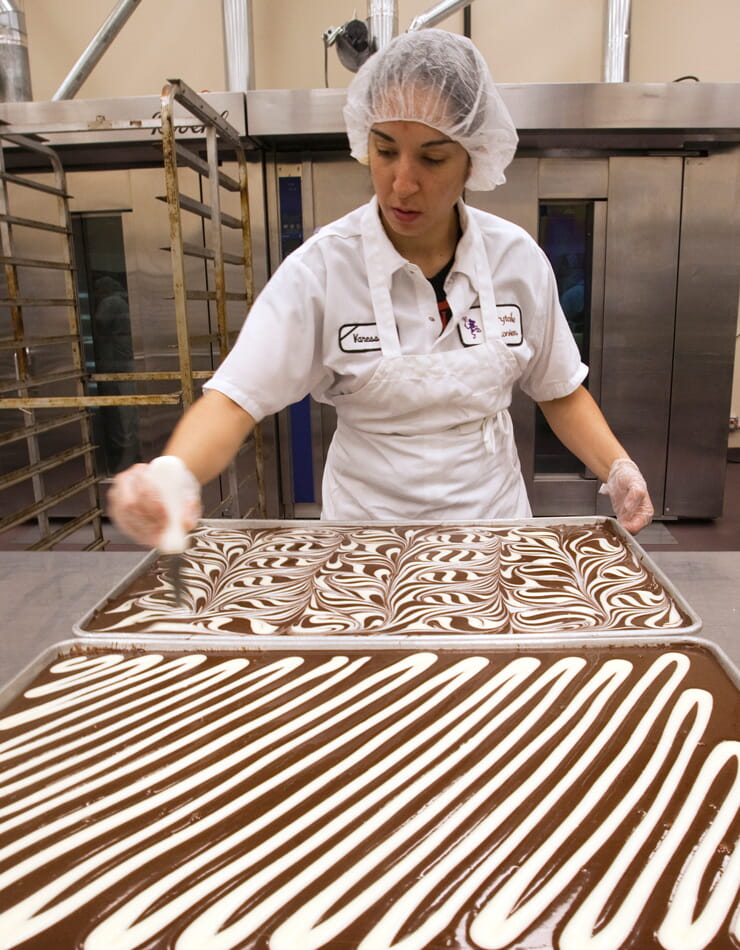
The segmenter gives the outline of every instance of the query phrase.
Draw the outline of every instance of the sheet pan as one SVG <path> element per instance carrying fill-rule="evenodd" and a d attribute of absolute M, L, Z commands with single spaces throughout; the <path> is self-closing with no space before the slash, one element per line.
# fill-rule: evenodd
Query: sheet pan
<path fill-rule="evenodd" d="M 448 524 L 474 529 L 478 528 L 502 532 L 509 528 L 557 528 L 565 526 L 608 528 L 619 540 L 625 550 L 650 577 L 683 618 L 678 625 L 660 631 L 661 635 L 694 635 L 701 630 L 702 620 L 665 573 L 653 562 L 634 537 L 627 533 L 614 519 L 584 516 L 565 518 L 538 518 L 522 520 L 465 522 L 457 521 Z M 213 635 L 261 640 L 267 634 L 254 632 L 246 625 L 235 634 L 224 631 L 211 631 L 194 616 L 164 607 L 148 630 L 122 631 L 111 628 L 91 629 L 93 618 L 106 611 L 110 603 L 130 589 L 152 568 L 161 563 L 158 552 L 152 551 L 107 594 L 89 609 L 74 627 L 74 633 L 79 636 L 122 635 L 147 638 L 168 635 L 190 636 Z M 355 529 L 378 528 L 378 523 L 357 522 L 346 523 L 310 521 L 250 520 L 205 520 L 200 524 L 215 530 L 250 530 L 336 528 L 350 532 Z M 322 643 L 332 639 L 343 642 L 356 639 L 364 643 L 370 635 L 398 638 L 398 631 L 374 630 L 370 632 L 349 629 L 341 632 L 291 632 L 289 636 L 303 638 L 319 634 Z M 524 637 L 544 635 L 558 640 L 565 632 L 558 624 L 540 633 L 511 629 L 501 633 L 459 633 L 460 643 L 485 643 L 498 635 Z M 607 635 L 611 633 L 637 637 L 659 632 L 647 626 L 629 627 L 618 625 L 597 627 L 584 626 L 582 630 L 568 630 L 567 635 Z M 412 623 L 403 635 L 415 644 L 434 643 L 447 634 L 416 629 Z M 446 523 L 414 522 L 408 524 L 415 526 L 444 527 Z"/>
<path fill-rule="evenodd" d="M 146 946 L 242 946 L 260 940 L 280 947 L 374 945 L 389 920 L 415 948 L 471 950 L 485 944 L 477 930 L 494 932 L 500 945 L 530 950 L 547 945 L 567 926 L 585 934 L 568 945 L 581 946 L 598 926 L 599 945 L 612 950 L 637 942 L 642 950 L 659 950 L 657 934 L 672 914 L 700 920 L 697 947 L 729 946 L 735 895 L 717 885 L 730 866 L 706 853 L 703 842 L 723 833 L 737 807 L 726 776 L 735 774 L 738 674 L 715 646 L 697 637 L 531 640 L 462 650 L 453 639 L 432 652 L 378 639 L 358 645 L 273 641 L 245 642 L 165 638 L 160 641 L 77 637 L 52 646 L 0 693 L 3 744 L 10 752 L 0 786 L 12 805 L 4 823 L 4 848 L 18 854 L 0 884 L 0 916 L 11 947 Z M 678 893 L 689 863 L 713 863 L 699 890 Z M 712 886 L 712 915 L 698 912 Z M 667 847 L 674 859 L 655 873 Z M 624 880 L 636 886 L 626 900 Z"/>

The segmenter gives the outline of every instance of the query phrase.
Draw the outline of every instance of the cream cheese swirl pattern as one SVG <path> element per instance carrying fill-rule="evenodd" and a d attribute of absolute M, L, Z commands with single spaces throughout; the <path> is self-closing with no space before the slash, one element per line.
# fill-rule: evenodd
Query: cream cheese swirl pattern
<path fill-rule="evenodd" d="M 470 950 L 554 947 L 558 950 L 726 950 L 740 941 L 740 752 L 737 689 L 713 657 L 698 646 L 671 651 L 656 648 L 471 652 L 381 650 L 341 655 L 325 651 L 164 654 L 89 651 L 58 660 L 0 715 L 0 928 L 3 947 L 30 950 L 199 950 L 351 948 L 362 950 Z"/>
<path fill-rule="evenodd" d="M 176 611 L 164 560 L 142 574 L 120 594 L 110 599 L 85 625 L 85 632 L 283 635 L 342 635 L 489 634 L 621 630 L 678 630 L 688 625 L 687 617 L 617 535 L 603 525 L 490 527 L 465 525 L 290 526 L 275 528 L 230 528 L 204 524 L 196 531 L 181 574 L 186 585 L 186 608 Z"/>

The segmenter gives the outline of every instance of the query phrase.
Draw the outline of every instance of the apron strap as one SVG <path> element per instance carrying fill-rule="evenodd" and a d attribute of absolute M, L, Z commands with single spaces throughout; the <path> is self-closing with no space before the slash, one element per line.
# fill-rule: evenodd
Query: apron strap
<path fill-rule="evenodd" d="M 501 338 L 501 330 L 498 320 L 491 270 L 481 232 L 473 218 L 469 214 L 468 219 L 468 227 L 471 232 L 478 296 L 481 309 L 481 321 L 483 325 L 485 338 L 491 333 Z"/>
<path fill-rule="evenodd" d="M 390 276 L 381 263 L 379 249 L 376 242 L 363 231 L 362 240 L 367 274 L 373 309 L 383 356 L 391 358 L 401 356 L 401 349 L 390 291 Z"/>

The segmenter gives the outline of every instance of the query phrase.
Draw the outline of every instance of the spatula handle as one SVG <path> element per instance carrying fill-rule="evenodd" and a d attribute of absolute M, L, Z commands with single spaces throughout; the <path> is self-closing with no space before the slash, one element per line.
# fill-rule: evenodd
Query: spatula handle
<path fill-rule="evenodd" d="M 187 477 L 187 469 L 181 459 L 175 456 L 161 456 L 150 462 L 150 472 L 157 482 L 167 514 L 167 525 L 160 539 L 158 546 L 160 551 L 165 554 L 182 553 L 186 548 L 187 538 L 183 523 L 183 515 Z"/>

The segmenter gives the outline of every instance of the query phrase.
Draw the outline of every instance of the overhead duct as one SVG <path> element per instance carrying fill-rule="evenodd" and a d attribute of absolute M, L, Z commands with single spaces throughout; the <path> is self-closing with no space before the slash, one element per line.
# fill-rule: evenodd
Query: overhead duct
<path fill-rule="evenodd" d="M 121 0 L 103 24 L 89 45 L 52 98 L 54 100 L 63 100 L 72 99 L 83 84 L 141 1 L 142 0 Z"/>
<path fill-rule="evenodd" d="M 32 97 L 25 17 L 21 0 L 0 0 L 0 102 L 31 101 Z"/>
<path fill-rule="evenodd" d="M 607 13 L 603 82 L 624 82 L 629 80 L 629 51 L 631 4 L 630 0 L 608 0 Z"/>
<path fill-rule="evenodd" d="M 224 41 L 227 91 L 242 92 L 254 88 L 252 9 L 251 0 L 223 0 Z"/>
<path fill-rule="evenodd" d="M 370 48 L 373 52 L 384 48 L 398 32 L 398 13 L 396 0 L 368 0 L 367 7 L 367 19 Z"/>
<path fill-rule="evenodd" d="M 419 30 L 432 27 L 460 9 L 470 5 L 471 0 L 442 0 L 427 11 L 415 17 L 408 28 L 408 32 L 418 31 Z"/>

